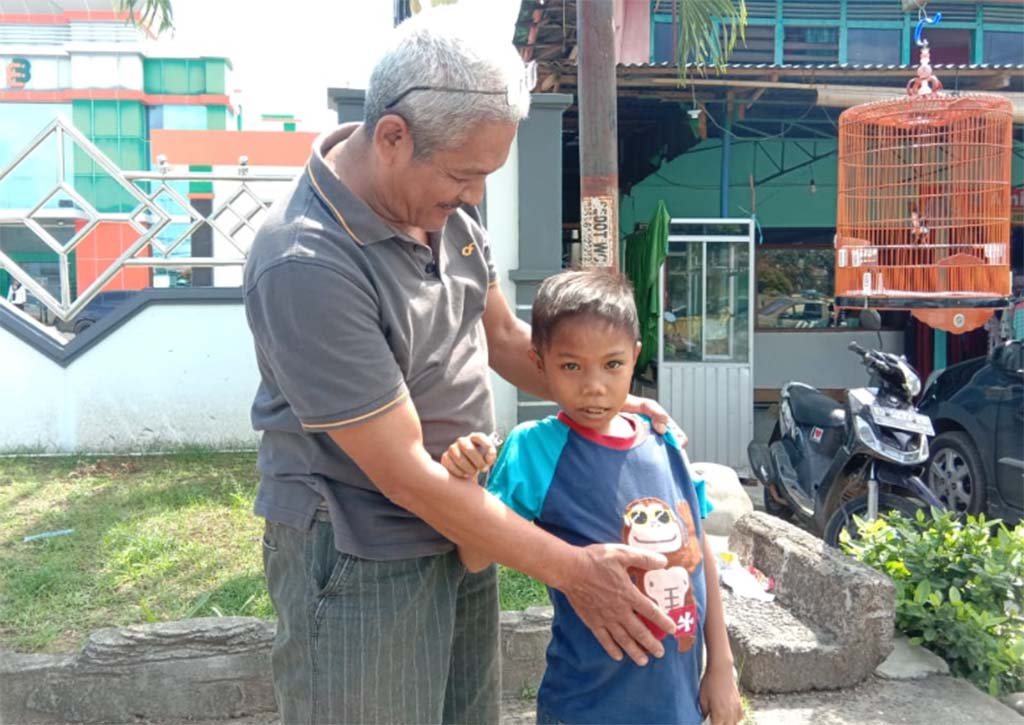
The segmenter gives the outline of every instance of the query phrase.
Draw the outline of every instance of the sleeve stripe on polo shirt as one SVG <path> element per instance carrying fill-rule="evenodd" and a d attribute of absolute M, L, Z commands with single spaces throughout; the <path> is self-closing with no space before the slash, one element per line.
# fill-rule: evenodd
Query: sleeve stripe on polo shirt
<path fill-rule="evenodd" d="M 331 210 L 338 221 L 352 238 L 360 245 L 365 245 L 362 241 L 352 230 L 347 223 L 343 216 L 322 190 L 315 178 L 311 168 L 307 163 L 306 169 L 307 175 L 318 194 L 318 195 Z"/>
<path fill-rule="evenodd" d="M 391 401 L 373 410 L 361 415 L 352 418 L 321 424 L 310 424 L 302 423 L 302 428 L 310 430 L 333 428 L 352 424 L 372 417 L 394 406 L 407 397 L 407 391 L 404 391 Z"/>

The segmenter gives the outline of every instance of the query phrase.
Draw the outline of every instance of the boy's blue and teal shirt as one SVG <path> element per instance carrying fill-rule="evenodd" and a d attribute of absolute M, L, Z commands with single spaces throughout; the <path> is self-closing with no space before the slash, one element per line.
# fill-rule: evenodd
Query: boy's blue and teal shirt
<path fill-rule="evenodd" d="M 691 550 L 702 552 L 702 520 L 710 510 L 701 481 L 692 481 L 679 441 L 669 432 L 661 436 L 652 431 L 649 419 L 629 415 L 637 434 L 629 439 L 608 438 L 580 426 L 563 414 L 517 426 L 508 437 L 488 480 L 487 488 L 520 515 L 571 544 L 582 546 L 598 543 L 638 543 L 630 538 L 642 525 L 679 524 L 679 534 Z M 565 723 L 702 723 L 698 699 L 706 592 L 702 557 L 700 553 L 684 567 L 660 571 L 659 581 L 675 570 L 691 593 L 684 608 L 682 600 L 664 605 L 683 630 L 691 633 L 693 646 L 680 653 L 672 636 L 664 638 L 665 656 L 641 668 L 625 657 L 620 663 L 611 659 L 560 591 L 548 589 L 555 612 L 545 674 L 538 695 L 538 708 Z M 676 589 L 662 587 L 661 596 Z"/>

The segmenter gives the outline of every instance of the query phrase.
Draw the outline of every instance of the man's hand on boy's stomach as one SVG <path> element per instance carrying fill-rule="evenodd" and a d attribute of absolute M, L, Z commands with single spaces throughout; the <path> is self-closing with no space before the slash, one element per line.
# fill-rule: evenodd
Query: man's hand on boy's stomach
<path fill-rule="evenodd" d="M 559 588 L 566 596 L 580 618 L 594 634 L 602 646 L 614 660 L 621 660 L 623 652 L 638 665 L 646 665 L 649 653 L 659 658 L 664 655 L 664 646 L 645 626 L 640 616 L 667 632 L 675 631 L 675 623 L 658 606 L 635 587 L 629 575 L 629 569 L 649 569 L 664 568 L 667 564 L 665 557 L 658 553 L 618 544 L 595 544 L 578 548 L 577 566 L 569 574 L 568 581 Z"/>

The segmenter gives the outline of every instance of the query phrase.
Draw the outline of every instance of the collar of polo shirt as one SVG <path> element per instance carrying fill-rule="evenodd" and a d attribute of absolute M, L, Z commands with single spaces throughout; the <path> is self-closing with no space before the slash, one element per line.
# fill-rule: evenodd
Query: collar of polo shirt
<path fill-rule="evenodd" d="M 358 244 L 366 245 L 401 236 L 398 231 L 386 223 L 361 199 L 343 184 L 330 167 L 325 158 L 330 149 L 347 138 L 359 127 L 360 123 L 346 123 L 318 137 L 314 143 L 311 156 L 306 168 L 306 175 L 316 194 L 331 211 L 339 223 Z"/>

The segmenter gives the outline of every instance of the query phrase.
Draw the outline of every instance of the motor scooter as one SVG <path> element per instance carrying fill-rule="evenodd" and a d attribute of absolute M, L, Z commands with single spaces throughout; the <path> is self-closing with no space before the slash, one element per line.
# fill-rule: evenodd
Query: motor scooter
<path fill-rule="evenodd" d="M 929 456 L 928 437 L 934 435 L 931 419 L 917 412 L 912 399 L 921 391 L 920 378 L 903 357 L 879 350 L 869 350 L 852 341 L 847 348 L 859 357 L 871 376 L 871 387 L 847 389 L 845 404 L 840 404 L 812 386 L 792 381 L 782 387 L 778 419 L 768 444 L 751 442 L 747 449 L 751 468 L 764 487 L 766 511 L 785 518 L 795 517 L 831 545 L 837 547 L 843 529 L 856 536 L 855 516 L 872 521 L 880 511 L 897 510 L 912 518 L 920 507 L 944 507 L 919 477 Z M 879 330 L 880 318 L 875 309 L 861 311 L 862 328 Z"/>

